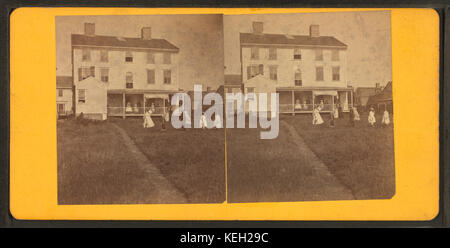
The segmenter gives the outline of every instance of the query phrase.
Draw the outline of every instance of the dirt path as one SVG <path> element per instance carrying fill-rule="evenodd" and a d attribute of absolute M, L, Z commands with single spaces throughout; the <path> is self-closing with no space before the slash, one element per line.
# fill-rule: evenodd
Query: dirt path
<path fill-rule="evenodd" d="M 316 180 L 320 182 L 316 184 L 318 193 L 314 193 L 314 199 L 310 200 L 348 200 L 355 199 L 351 191 L 346 187 L 330 172 L 328 168 L 311 150 L 293 127 L 285 121 L 281 120 L 281 125 L 287 128 L 292 139 L 297 146 L 298 151 L 304 156 L 304 161 L 308 162 L 300 165 L 312 167 L 315 173 Z"/>
<path fill-rule="evenodd" d="M 126 131 L 117 125 L 113 123 L 112 124 L 118 131 L 121 135 L 124 141 L 124 143 L 129 149 L 131 153 L 140 166 L 144 168 L 150 178 L 153 185 L 149 185 L 149 187 L 154 189 L 154 195 L 148 198 L 154 199 L 154 201 L 148 203 L 187 203 L 187 199 L 180 191 L 175 188 L 173 184 L 164 177 L 159 170 L 159 169 L 154 166 L 140 150 L 134 142 L 126 132 Z"/>

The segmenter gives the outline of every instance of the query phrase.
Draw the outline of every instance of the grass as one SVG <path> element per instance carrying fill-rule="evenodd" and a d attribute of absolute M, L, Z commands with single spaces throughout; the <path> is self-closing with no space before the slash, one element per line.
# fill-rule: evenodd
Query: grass
<path fill-rule="evenodd" d="M 228 201 L 233 202 L 243 202 L 298 201 L 315 199 L 324 200 L 336 200 L 332 187 L 327 187 L 328 182 L 316 174 L 314 170 L 299 152 L 286 128 L 281 125 L 279 135 L 275 140 L 259 140 L 259 129 L 227 129 L 228 191 Z M 356 199 L 391 198 L 394 193 L 394 175 L 393 132 L 392 125 L 387 128 L 371 128 L 366 125 L 367 116 L 361 115 L 361 123 L 357 123 L 357 127 L 350 127 L 347 118 L 336 119 L 334 128 L 328 127 L 328 117 L 324 117 L 326 124 L 319 127 L 311 125 L 312 120 L 311 115 L 299 115 L 295 116 L 283 116 L 279 119 L 292 125 L 308 146 L 325 165 L 341 184 L 348 188 Z"/>
<path fill-rule="evenodd" d="M 152 202 L 152 189 L 151 178 L 147 177 L 145 170 L 134 162 L 127 149 L 122 143 L 120 136 L 116 133 L 114 128 L 108 122 L 80 121 L 70 119 L 58 122 L 57 130 L 58 178 L 58 204 L 97 204 L 142 203 Z"/>
<path fill-rule="evenodd" d="M 179 130 L 172 127 L 168 122 L 166 126 L 167 131 L 161 132 L 161 118 L 153 118 L 156 125 L 154 128 L 148 129 L 142 128 L 142 118 L 130 119 L 118 119 L 110 120 L 125 130 L 135 142 L 140 149 L 148 158 L 175 187 L 185 195 L 189 203 L 220 203 L 225 201 L 225 173 L 224 162 L 225 158 L 224 145 L 224 133 L 223 129 L 204 130 L 194 129 Z"/>
<path fill-rule="evenodd" d="M 349 119 L 347 115 L 335 120 L 335 127 L 331 129 L 328 125 L 329 116 L 324 116 L 325 123 L 319 127 L 310 125 L 312 120 L 310 116 L 285 116 L 283 119 L 294 127 L 312 150 L 327 166 L 332 173 L 347 187 L 351 190 L 356 199 L 370 199 L 391 198 L 395 193 L 394 141 L 392 124 L 385 128 L 381 127 L 381 115 L 377 116 L 377 127 L 369 127 L 367 120 L 367 114 L 361 114 L 361 121 L 357 122 L 354 128 L 350 126 Z"/>

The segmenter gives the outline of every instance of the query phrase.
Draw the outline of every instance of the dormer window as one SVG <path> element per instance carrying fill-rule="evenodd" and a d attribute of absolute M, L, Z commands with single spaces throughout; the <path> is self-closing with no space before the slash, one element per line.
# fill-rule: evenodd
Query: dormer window
<path fill-rule="evenodd" d="M 131 62 L 129 63 L 133 62 L 133 56 L 132 52 L 128 51 L 125 53 L 125 62 Z"/>

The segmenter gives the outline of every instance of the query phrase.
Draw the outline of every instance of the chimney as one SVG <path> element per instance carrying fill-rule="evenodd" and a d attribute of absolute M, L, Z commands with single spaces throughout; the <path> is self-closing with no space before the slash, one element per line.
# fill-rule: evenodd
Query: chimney
<path fill-rule="evenodd" d="M 318 25 L 312 24 L 314 25 L 310 25 L 310 37 L 317 37 L 321 36 L 319 34 L 319 25 Z"/>
<path fill-rule="evenodd" d="M 141 38 L 145 40 L 150 40 L 151 38 L 151 27 L 143 27 L 141 30 Z"/>
<path fill-rule="evenodd" d="M 85 35 L 89 35 L 91 36 L 95 35 L 95 23 L 85 23 L 84 26 L 85 31 Z"/>
<path fill-rule="evenodd" d="M 263 22 L 253 22 L 253 33 L 258 34 L 262 34 L 263 32 Z"/>

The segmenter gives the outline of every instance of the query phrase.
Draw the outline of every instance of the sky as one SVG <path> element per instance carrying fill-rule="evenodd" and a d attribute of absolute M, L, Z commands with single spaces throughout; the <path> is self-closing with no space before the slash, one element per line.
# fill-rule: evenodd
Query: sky
<path fill-rule="evenodd" d="M 366 11 L 362 12 L 340 12 L 318 13 L 272 14 L 234 15 L 225 15 L 223 22 L 224 28 L 225 74 L 240 74 L 240 54 L 239 33 L 252 32 L 252 21 L 263 21 L 265 33 L 300 35 L 308 35 L 310 24 L 319 24 L 320 35 L 329 36 L 333 36 L 348 45 L 347 54 L 348 79 L 348 84 L 357 87 L 372 87 L 377 83 L 384 85 L 392 79 L 391 38 L 390 11 Z"/>
<path fill-rule="evenodd" d="M 223 32 L 222 15 L 143 15 L 141 16 L 60 16 L 56 17 L 55 25 L 56 31 L 56 54 L 57 76 L 71 76 L 72 71 L 71 64 L 71 34 L 84 34 L 84 22 L 91 22 L 95 23 L 95 30 L 96 34 L 101 35 L 131 37 L 140 37 L 142 27 L 151 27 L 152 37 L 165 39 L 179 48 L 179 78 L 180 88 L 187 90 L 193 89 L 193 84 L 202 84 L 206 86 L 211 86 L 214 90 L 223 83 L 224 58 L 223 45 Z"/>

